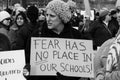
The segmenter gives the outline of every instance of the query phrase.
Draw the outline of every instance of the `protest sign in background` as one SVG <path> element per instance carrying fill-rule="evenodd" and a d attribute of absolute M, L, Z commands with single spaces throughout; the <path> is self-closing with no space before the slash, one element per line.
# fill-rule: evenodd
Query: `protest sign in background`
<path fill-rule="evenodd" d="M 86 14 L 86 11 L 81 10 L 81 15 L 83 15 L 85 17 L 90 17 L 90 19 L 90 20 L 94 20 L 94 11 L 92 10 L 90 10 L 91 14 L 91 16 L 88 16 L 90 15 Z"/>
<path fill-rule="evenodd" d="M 19 50 L 17 51 L 6 51 L 0 52 L 0 80 L 26 80 L 23 75 L 23 68 L 25 65 L 25 58 L 24 51 L 23 50 Z"/>
<path fill-rule="evenodd" d="M 92 41 L 88 40 L 83 40 L 71 39 L 67 39 L 49 38 L 35 38 L 35 37 L 31 39 L 31 58 L 30 62 L 31 66 L 31 70 L 30 74 L 33 75 L 56 75 L 56 73 L 57 71 L 64 75 L 70 76 L 83 77 L 93 77 L 94 73 L 93 62 L 93 55 L 94 57 L 92 46 Z"/>

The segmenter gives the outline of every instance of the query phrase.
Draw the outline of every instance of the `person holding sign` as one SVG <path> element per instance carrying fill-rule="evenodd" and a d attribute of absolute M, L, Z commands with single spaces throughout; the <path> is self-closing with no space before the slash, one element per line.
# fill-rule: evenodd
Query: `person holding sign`
<path fill-rule="evenodd" d="M 70 21 L 71 17 L 71 13 L 69 7 L 64 1 L 60 0 L 52 0 L 51 3 L 50 1 L 46 7 L 46 22 L 42 24 L 44 25 L 40 26 L 40 29 L 38 29 L 32 33 L 32 34 L 27 43 L 28 43 L 27 46 L 26 51 L 27 57 L 26 55 L 27 63 L 30 63 L 30 43 L 31 37 L 44 37 L 59 38 L 64 38 L 77 39 L 81 39 L 83 38 L 79 32 L 79 31 L 73 28 L 72 27 L 69 21 Z M 47 80 L 57 80 L 55 79 L 62 80 L 77 80 L 81 78 L 79 78 L 63 76 L 59 73 L 57 73 L 57 71 L 55 72 L 58 74 L 57 77 L 57 78 L 54 76 L 44 76 L 30 77 L 30 80 L 40 80 L 38 79 Z"/>

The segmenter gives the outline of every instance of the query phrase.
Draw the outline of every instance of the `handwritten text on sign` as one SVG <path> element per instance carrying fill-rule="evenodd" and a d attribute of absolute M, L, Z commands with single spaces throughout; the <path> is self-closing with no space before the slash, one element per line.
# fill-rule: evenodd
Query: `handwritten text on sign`
<path fill-rule="evenodd" d="M 0 80 L 26 80 L 23 75 L 23 68 L 25 65 L 25 60 L 24 51 L 23 50 L 19 50 L 17 51 L 6 51 L 0 52 Z"/>
<path fill-rule="evenodd" d="M 57 71 L 63 74 L 64 75 L 70 76 L 85 77 L 93 77 L 93 56 L 92 45 L 92 41 L 84 40 L 67 39 L 49 38 L 32 38 L 31 41 L 31 75 L 56 75 L 56 73 Z"/>

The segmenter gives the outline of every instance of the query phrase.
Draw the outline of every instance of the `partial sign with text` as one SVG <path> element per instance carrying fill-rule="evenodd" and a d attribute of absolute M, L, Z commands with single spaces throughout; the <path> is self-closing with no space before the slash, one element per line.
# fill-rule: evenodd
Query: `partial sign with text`
<path fill-rule="evenodd" d="M 69 39 L 55 38 L 37 38 L 33 37 L 31 40 L 31 58 L 30 62 L 31 66 L 31 70 L 30 74 L 33 75 L 56 75 L 56 72 L 60 72 L 61 74 L 69 76 L 84 77 L 93 77 L 94 75 L 93 61 L 94 53 L 92 47 L 92 41 L 88 40 Z"/>

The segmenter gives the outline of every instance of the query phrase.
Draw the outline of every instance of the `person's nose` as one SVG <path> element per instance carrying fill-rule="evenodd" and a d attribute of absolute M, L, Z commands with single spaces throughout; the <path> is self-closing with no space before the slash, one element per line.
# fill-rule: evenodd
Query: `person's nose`
<path fill-rule="evenodd" d="M 50 21 L 50 17 L 49 14 L 46 18 L 47 21 Z"/>

